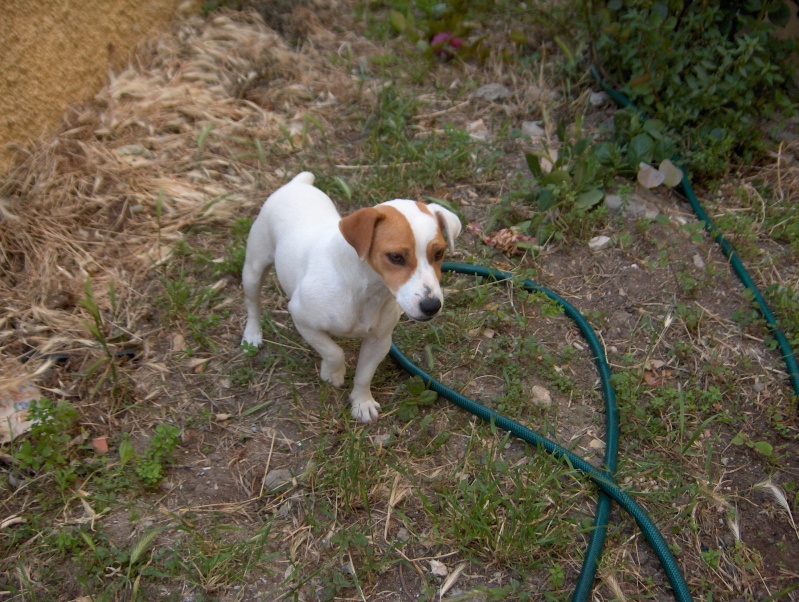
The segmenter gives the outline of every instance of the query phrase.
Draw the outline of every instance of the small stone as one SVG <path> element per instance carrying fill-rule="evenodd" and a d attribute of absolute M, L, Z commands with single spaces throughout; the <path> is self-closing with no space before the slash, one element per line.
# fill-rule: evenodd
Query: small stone
<path fill-rule="evenodd" d="M 398 541 L 407 542 L 410 538 L 408 530 L 404 527 L 402 527 L 397 531 L 396 538 Z"/>
<path fill-rule="evenodd" d="M 472 139 L 479 140 L 483 141 L 489 139 L 489 131 L 482 118 L 467 124 L 466 130 Z"/>
<path fill-rule="evenodd" d="M 698 253 L 693 255 L 693 262 L 695 266 L 699 269 L 704 269 L 705 267 L 705 263 L 701 256 Z"/>
<path fill-rule="evenodd" d="M 606 208 L 610 211 L 617 211 L 621 209 L 623 204 L 623 201 L 621 196 L 614 194 L 609 194 L 605 196 L 604 203 Z"/>
<path fill-rule="evenodd" d="M 658 208 L 648 201 L 636 193 L 633 193 L 625 209 L 625 213 L 634 217 L 640 217 L 642 216 L 648 219 L 653 219 L 657 217 L 660 212 Z"/>
<path fill-rule="evenodd" d="M 511 96 L 511 91 L 504 85 L 496 83 L 492 83 L 481 86 L 475 93 L 475 96 L 491 101 L 495 101 L 508 98 Z"/>
<path fill-rule="evenodd" d="M 536 122 L 530 121 L 523 121 L 521 128 L 521 133 L 530 137 L 534 141 L 545 137 L 546 133 L 544 129 Z"/>
<path fill-rule="evenodd" d="M 173 336 L 172 341 L 172 350 L 175 352 L 182 352 L 186 350 L 186 346 L 185 337 L 181 334 L 178 333 Z"/>
<path fill-rule="evenodd" d="M 598 92 L 593 92 L 590 94 L 589 101 L 592 106 L 596 107 L 600 107 L 608 102 L 608 95 L 603 91 Z"/>
<path fill-rule="evenodd" d="M 293 482 L 293 477 L 290 470 L 284 469 L 273 469 L 268 473 L 264 479 L 264 489 L 272 493 L 276 492 L 283 489 L 287 489 Z"/>
<path fill-rule="evenodd" d="M 600 440 L 595 438 L 590 441 L 588 447 L 593 450 L 601 450 L 605 448 L 605 444 L 604 442 Z"/>
<path fill-rule="evenodd" d="M 551 406 L 552 402 L 551 396 L 548 390 L 538 385 L 534 385 L 532 388 L 532 400 L 534 404 L 542 406 Z"/>
<path fill-rule="evenodd" d="M 606 248 L 611 245 L 612 240 L 609 236 L 600 235 L 591 239 L 588 243 L 589 248 L 592 250 L 601 250 Z"/>

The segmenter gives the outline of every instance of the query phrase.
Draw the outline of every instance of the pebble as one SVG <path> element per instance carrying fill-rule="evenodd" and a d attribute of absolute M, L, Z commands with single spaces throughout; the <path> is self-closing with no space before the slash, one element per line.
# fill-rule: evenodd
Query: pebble
<path fill-rule="evenodd" d="M 612 240 L 609 236 L 600 235 L 591 239 L 588 243 L 589 248 L 593 250 L 601 250 L 606 248 L 611 245 Z"/>
<path fill-rule="evenodd" d="M 536 405 L 545 406 L 551 406 L 552 402 L 551 396 L 548 390 L 538 385 L 534 385 L 532 388 L 532 400 Z"/>
<path fill-rule="evenodd" d="M 693 255 L 693 262 L 695 266 L 699 269 L 704 269 L 705 267 L 705 263 L 701 256 L 698 253 Z"/>
<path fill-rule="evenodd" d="M 530 137 L 533 141 L 544 138 L 546 136 L 546 132 L 537 122 L 531 121 L 523 121 L 521 127 L 521 133 Z"/>
<path fill-rule="evenodd" d="M 287 469 L 273 469 L 268 473 L 264 479 L 264 489 L 270 492 L 274 492 L 292 484 L 293 478 L 291 471 Z"/>
<path fill-rule="evenodd" d="M 609 211 L 617 211 L 621 209 L 623 204 L 623 201 L 621 196 L 614 194 L 607 194 L 605 197 L 604 203 L 606 207 Z"/>
<path fill-rule="evenodd" d="M 475 96 L 491 101 L 495 101 L 505 99 L 510 97 L 511 93 L 510 89 L 503 85 L 498 83 L 491 83 L 482 86 L 475 91 Z"/>

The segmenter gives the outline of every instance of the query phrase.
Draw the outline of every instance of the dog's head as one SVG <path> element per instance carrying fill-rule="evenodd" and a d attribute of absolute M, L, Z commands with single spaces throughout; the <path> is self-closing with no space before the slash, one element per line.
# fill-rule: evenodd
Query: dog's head
<path fill-rule="evenodd" d="M 367 261 L 374 271 L 379 274 L 405 313 L 413 319 L 423 321 L 431 319 L 439 312 L 443 304 L 443 296 L 440 284 L 441 276 L 441 265 L 447 248 L 454 251 L 454 239 L 461 233 L 461 222 L 454 213 L 438 205 L 421 203 L 409 200 L 396 200 L 383 203 L 377 206 L 358 210 L 340 221 L 339 227 L 345 239 L 355 250 L 362 261 Z"/>

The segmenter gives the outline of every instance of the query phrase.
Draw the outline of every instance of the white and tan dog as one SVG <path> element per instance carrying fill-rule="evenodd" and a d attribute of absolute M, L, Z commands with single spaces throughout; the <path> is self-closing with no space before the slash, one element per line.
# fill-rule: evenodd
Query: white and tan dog
<path fill-rule="evenodd" d="M 354 337 L 363 339 L 350 396 L 352 417 L 366 423 L 376 420 L 380 409 L 371 392 L 370 385 L 377 367 L 390 350 L 392 332 L 403 311 L 414 320 L 425 321 L 434 317 L 442 308 L 441 265 L 446 248 L 454 250 L 454 240 L 461 232 L 461 223 L 457 216 L 440 206 L 407 200 L 395 200 L 359 210 L 342 219 L 328 196 L 313 186 L 314 175 L 303 171 L 268 198 L 249 233 L 242 277 L 247 313 L 243 342 L 258 346 L 263 342 L 260 321 L 260 289 L 270 266 L 274 264 L 280 285 L 290 300 L 288 307 L 299 333 L 322 357 L 321 378 L 337 387 L 343 386 L 345 373 L 344 353 L 331 337 Z"/>

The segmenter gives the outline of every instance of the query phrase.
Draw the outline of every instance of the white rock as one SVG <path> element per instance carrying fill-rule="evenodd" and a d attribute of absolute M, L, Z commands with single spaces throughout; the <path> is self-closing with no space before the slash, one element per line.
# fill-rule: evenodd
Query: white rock
<path fill-rule="evenodd" d="M 612 240 L 609 236 L 600 235 L 591 239 L 588 243 L 589 248 L 593 250 L 601 250 L 606 248 L 611 245 Z"/>
<path fill-rule="evenodd" d="M 589 101 L 592 106 L 597 107 L 604 105 L 608 102 L 608 95 L 603 91 L 590 93 Z"/>
<path fill-rule="evenodd" d="M 537 405 L 546 406 L 550 406 L 552 402 L 551 396 L 548 390 L 538 385 L 534 385 L 532 388 L 532 401 Z"/>
<path fill-rule="evenodd" d="M 607 209 L 611 211 L 616 211 L 622 208 L 623 201 L 620 195 L 612 194 L 607 194 L 605 197 L 604 203 Z"/>
<path fill-rule="evenodd" d="M 482 141 L 487 140 L 489 136 L 489 131 L 482 118 L 472 122 L 467 125 L 466 129 L 472 139 L 480 140 Z"/>
<path fill-rule="evenodd" d="M 546 136 L 546 132 L 537 122 L 531 121 L 523 121 L 521 127 L 521 131 L 523 135 L 527 135 L 533 140 L 544 138 Z"/>

